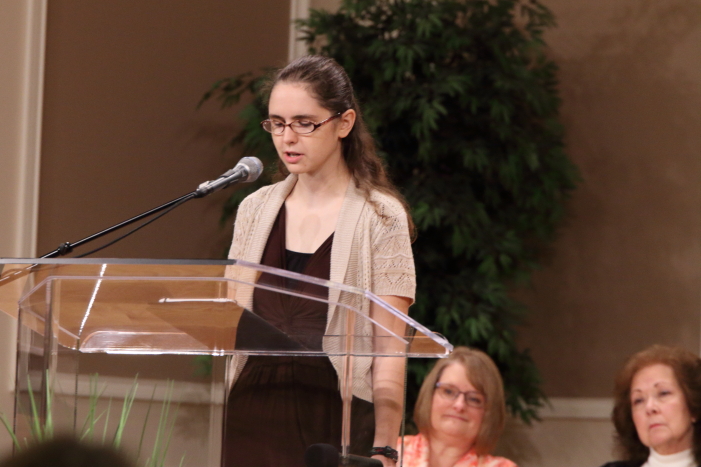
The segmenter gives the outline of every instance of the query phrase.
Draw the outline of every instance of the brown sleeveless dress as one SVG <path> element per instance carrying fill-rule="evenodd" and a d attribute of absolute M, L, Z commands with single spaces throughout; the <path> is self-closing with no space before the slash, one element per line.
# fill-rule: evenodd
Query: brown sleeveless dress
<path fill-rule="evenodd" d="M 241 374 L 229 394 L 226 413 L 223 454 L 223 466 L 228 467 L 304 467 L 304 453 L 310 445 L 318 443 L 331 444 L 340 450 L 342 406 L 337 375 L 328 358 L 297 356 L 250 356 Z M 253 300 L 255 313 L 309 349 L 320 350 L 327 320 L 327 303 L 256 289 Z M 289 270 L 329 280 L 333 234 L 312 254 L 293 252 L 285 249 L 285 208 L 283 204 L 271 232 L 260 264 Z M 372 446 L 374 434 L 374 414 L 372 404 L 354 397 L 352 404 L 352 431 L 351 452 L 366 456 Z M 278 285 L 284 280 L 290 288 L 316 295 L 327 295 L 326 288 L 263 274 L 257 282 Z"/>

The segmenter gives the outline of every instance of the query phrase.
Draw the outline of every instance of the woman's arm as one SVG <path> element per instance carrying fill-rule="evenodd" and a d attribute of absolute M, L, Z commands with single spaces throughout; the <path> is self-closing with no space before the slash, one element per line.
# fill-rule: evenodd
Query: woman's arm
<path fill-rule="evenodd" d="M 394 448 L 399 434 L 403 413 L 405 390 L 405 372 L 406 358 L 402 356 L 385 356 L 374 358 L 372 371 L 373 387 L 373 395 L 375 414 L 375 436 L 373 446 L 378 447 L 390 446 Z M 371 317 L 385 328 L 400 336 L 404 337 L 406 326 L 405 322 L 373 303 L 370 311 Z M 405 346 L 383 329 L 376 327 L 375 332 L 375 351 L 390 354 L 404 355 L 406 351 Z M 380 296 L 382 300 L 406 314 L 412 301 L 408 298 L 395 296 Z M 391 467 L 395 465 L 393 461 L 383 456 L 379 455 L 372 457 L 382 461 L 384 466 Z"/>

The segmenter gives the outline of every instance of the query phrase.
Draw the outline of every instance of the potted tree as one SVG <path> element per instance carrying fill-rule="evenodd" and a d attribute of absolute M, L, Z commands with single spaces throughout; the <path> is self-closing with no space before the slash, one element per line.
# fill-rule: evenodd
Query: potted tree
<path fill-rule="evenodd" d="M 410 313 L 431 329 L 446 336 L 454 344 L 482 348 L 498 363 L 504 377 L 510 411 L 527 422 L 536 416 L 543 399 L 538 372 L 527 350 L 519 350 L 514 336 L 526 310 L 508 294 L 511 287 L 528 279 L 563 216 L 566 200 L 576 184 L 578 172 L 563 150 L 563 130 L 558 120 L 557 67 L 547 56 L 542 33 L 554 24 L 553 14 L 537 0 L 343 0 L 338 12 L 312 10 L 308 19 L 297 22 L 310 53 L 331 56 L 347 69 L 366 117 L 393 179 L 408 200 L 418 232 L 414 247 L 418 281 L 417 300 Z M 257 155 L 273 166 L 277 158 L 269 138 L 257 124 L 268 115 L 259 93 L 260 79 L 248 74 L 218 81 L 202 100 L 218 99 L 225 108 L 238 101 L 244 93 L 252 92 L 255 100 L 240 113 L 245 126 L 230 144 L 242 144 L 244 153 Z M 427 371 L 423 362 L 412 362 L 409 395 L 410 399 Z M 231 216 L 239 202 L 250 190 L 236 192 L 225 206 L 224 217 Z"/>

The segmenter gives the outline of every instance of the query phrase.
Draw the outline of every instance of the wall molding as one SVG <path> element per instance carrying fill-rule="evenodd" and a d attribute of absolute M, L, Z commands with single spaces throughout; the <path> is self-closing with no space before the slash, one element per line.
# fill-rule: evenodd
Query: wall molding
<path fill-rule="evenodd" d="M 551 419 L 610 419 L 614 404 L 613 398 L 588 398 L 566 397 L 550 398 L 546 406 L 541 409 L 539 413 L 540 417 L 544 420 Z"/>
<path fill-rule="evenodd" d="M 290 23 L 288 49 L 288 61 L 291 61 L 306 54 L 306 46 L 301 42 L 297 40 L 299 36 L 295 28 L 295 21 L 299 19 L 307 19 L 309 16 L 310 0 L 290 0 Z"/>
<path fill-rule="evenodd" d="M 27 2 L 23 80 L 20 135 L 18 201 L 18 221 L 16 225 L 17 256 L 35 257 L 37 253 L 39 194 L 41 155 L 41 140 L 46 40 L 47 0 L 29 0 Z"/>
<path fill-rule="evenodd" d="M 614 402 L 612 398 L 587 398 L 564 397 L 549 399 L 549 403 L 538 412 L 541 420 L 564 419 L 595 420 L 610 420 Z M 217 396 L 225 393 L 223 383 L 215 383 L 177 382 L 178 390 L 171 400 L 183 403 L 201 404 L 205 403 L 220 404 L 224 401 Z M 87 397 L 91 395 L 90 380 L 89 376 L 81 376 L 78 381 L 78 388 L 75 387 L 75 376 L 58 372 L 55 393 L 65 395 L 76 395 L 80 397 Z M 136 381 L 132 378 L 120 377 L 100 376 L 97 381 L 103 397 L 122 398 L 129 392 Z M 153 397 L 157 401 L 164 400 L 166 384 L 166 380 L 156 380 L 139 378 L 136 396 L 136 400 L 149 400 Z M 158 388 L 157 392 L 152 392 L 154 387 Z"/>
<path fill-rule="evenodd" d="M 3 257 L 35 257 L 38 231 L 39 185 L 42 119 L 47 10 L 47 0 L 26 0 L 19 2 L 12 0 L 0 0 L 0 26 L 1 32 L 0 59 L 5 68 L 0 75 L 0 99 L 3 103 L 0 116 L 4 124 L 0 131 L 0 153 L 4 172 L 1 177 L 0 193 L 5 201 L 0 213 L 1 232 L 0 239 L 0 250 Z"/>
<path fill-rule="evenodd" d="M 0 212 L 0 222 L 3 226 L 0 245 L 4 257 L 36 257 L 38 225 L 40 160 L 47 8 L 47 0 L 0 0 L 0 26 L 3 42 L 0 46 L 0 59 L 5 67 L 0 76 L 0 99 L 4 102 L 0 114 L 4 123 L 0 139 L 0 153 L 4 170 L 0 190 L 5 205 Z M 1 316 L 0 321 L 0 385 L 2 389 L 0 405 L 11 404 L 11 396 L 5 401 L 5 396 L 13 393 L 15 380 L 16 320 L 8 316 Z"/>
<path fill-rule="evenodd" d="M 118 377 L 100 375 L 95 380 L 98 392 L 102 399 L 122 399 L 128 394 L 135 389 L 135 400 L 162 402 L 168 399 L 172 402 L 193 404 L 222 405 L 226 396 L 224 383 L 175 382 L 173 395 L 169 395 L 167 390 L 168 380 Z M 82 398 L 89 398 L 93 396 L 92 379 L 90 375 L 80 375 L 78 379 L 73 374 L 57 373 L 54 382 L 54 394 L 64 396 L 76 396 Z"/>

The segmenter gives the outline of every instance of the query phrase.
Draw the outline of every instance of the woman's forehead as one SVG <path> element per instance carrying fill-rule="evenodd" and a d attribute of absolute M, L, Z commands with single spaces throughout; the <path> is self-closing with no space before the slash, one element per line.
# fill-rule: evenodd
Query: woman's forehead
<path fill-rule="evenodd" d="M 645 388 L 657 386 L 661 384 L 671 384 L 676 385 L 678 384 L 673 369 L 668 365 L 660 363 L 650 365 L 646 366 L 637 371 L 633 377 L 631 383 L 631 390 L 633 391 Z"/>
<path fill-rule="evenodd" d="M 276 84 L 271 93 L 268 108 L 270 115 L 310 115 L 323 114 L 324 110 L 319 104 L 312 94 L 308 91 L 307 87 L 300 83 L 289 83 L 283 82 Z"/>
<path fill-rule="evenodd" d="M 447 380 L 456 381 L 465 381 L 470 382 L 468 370 L 462 363 L 456 362 L 452 362 L 444 367 L 439 377 L 438 381 L 442 382 Z"/>

